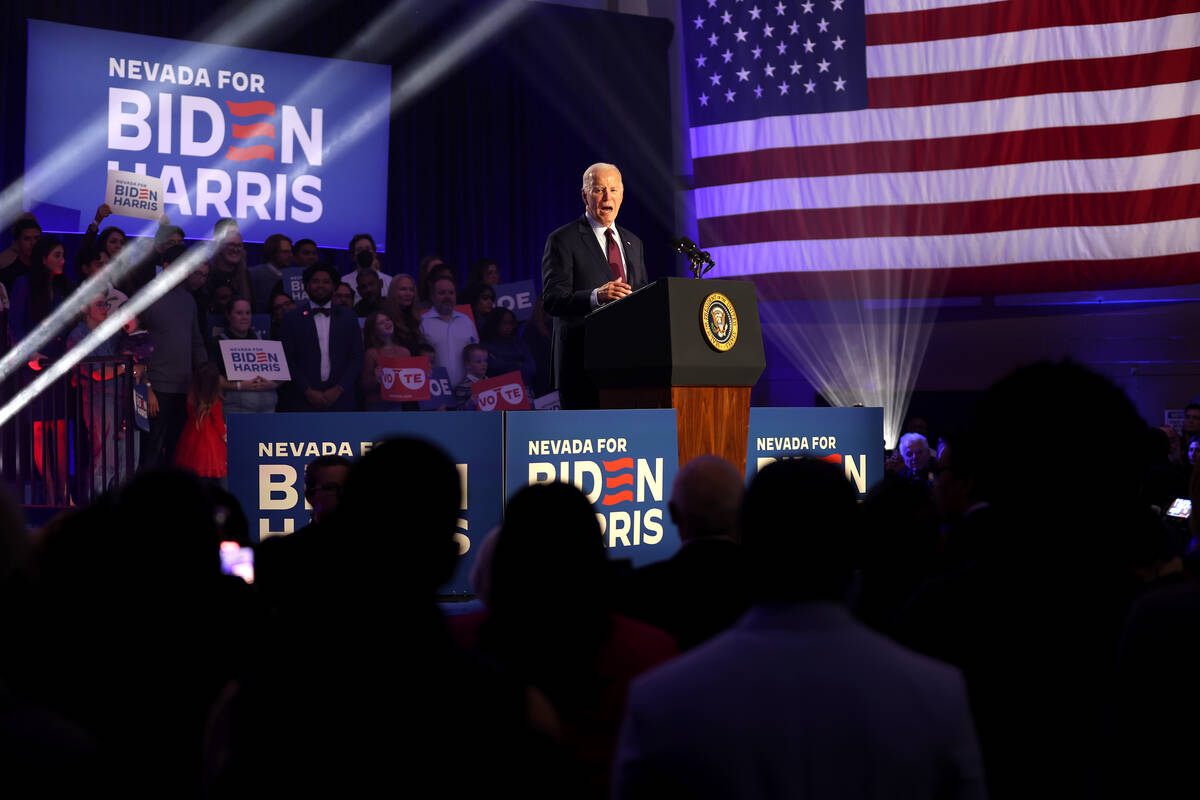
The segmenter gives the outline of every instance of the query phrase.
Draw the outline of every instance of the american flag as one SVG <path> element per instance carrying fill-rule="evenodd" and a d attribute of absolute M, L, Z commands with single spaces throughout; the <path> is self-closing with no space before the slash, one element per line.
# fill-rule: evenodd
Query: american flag
<path fill-rule="evenodd" d="M 982 294 L 1200 283 L 1200 0 L 778 0 L 684 0 L 684 44 L 699 243 L 717 260 L 713 276 L 767 276 L 776 296 L 806 297 L 805 276 L 822 271 L 823 294 L 835 285 L 856 293 L 885 277 L 893 288 L 933 276 L 946 294 Z"/>

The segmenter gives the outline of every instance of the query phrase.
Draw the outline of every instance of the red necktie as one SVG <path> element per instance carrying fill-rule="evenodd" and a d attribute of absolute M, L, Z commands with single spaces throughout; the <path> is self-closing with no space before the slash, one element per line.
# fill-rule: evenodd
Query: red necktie
<path fill-rule="evenodd" d="M 620 249 L 613 232 L 612 228 L 606 228 L 605 233 L 607 244 L 607 254 L 609 265 L 615 280 L 619 280 L 625 283 L 626 277 Z"/>

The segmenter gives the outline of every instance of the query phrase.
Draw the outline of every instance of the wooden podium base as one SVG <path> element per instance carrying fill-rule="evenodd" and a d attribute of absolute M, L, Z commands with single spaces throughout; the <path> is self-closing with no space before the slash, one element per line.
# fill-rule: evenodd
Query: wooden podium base
<path fill-rule="evenodd" d="M 678 452 L 680 467 L 696 456 L 710 453 L 729 460 L 744 475 L 747 450 L 751 386 L 671 386 L 667 387 L 651 387 L 600 389 L 600 407 L 610 409 L 633 408 L 674 408 L 677 413 Z"/>

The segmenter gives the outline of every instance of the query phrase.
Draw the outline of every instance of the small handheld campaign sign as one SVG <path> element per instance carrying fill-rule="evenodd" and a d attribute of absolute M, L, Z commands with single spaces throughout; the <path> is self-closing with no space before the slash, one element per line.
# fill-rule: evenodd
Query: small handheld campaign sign
<path fill-rule="evenodd" d="M 133 389 L 133 398 L 135 423 L 139 429 L 148 433 L 150 429 L 148 409 L 148 393 L 145 385 L 136 385 Z"/>
<path fill-rule="evenodd" d="M 379 356 L 379 375 L 381 395 L 382 400 L 395 402 L 428 400 L 431 396 L 429 375 L 430 365 L 428 357 L 401 357 Z"/>
<path fill-rule="evenodd" d="M 453 407 L 454 403 L 453 388 L 450 383 L 447 369 L 442 366 L 436 366 L 431 371 L 429 383 L 430 395 L 429 399 L 419 401 L 419 408 L 423 411 L 436 410 L 446 407 Z"/>
<path fill-rule="evenodd" d="M 145 219 L 159 219 L 163 213 L 163 187 L 161 178 L 118 170 L 108 170 L 105 200 L 113 214 Z"/>
<path fill-rule="evenodd" d="M 231 381 L 252 379 L 261 376 L 269 380 L 280 381 L 290 380 L 290 374 L 281 342 L 268 340 L 221 340 L 219 344 L 226 370 L 226 378 Z"/>
<path fill-rule="evenodd" d="M 298 303 L 308 299 L 303 283 L 303 268 L 297 267 L 291 267 L 281 270 L 281 279 L 284 292 L 290 295 L 293 301 Z"/>
<path fill-rule="evenodd" d="M 533 400 L 533 408 L 536 410 L 561 410 L 561 401 L 558 391 L 553 391 L 549 393 Z"/>
<path fill-rule="evenodd" d="M 476 406 L 480 411 L 504 411 L 527 410 L 531 408 L 530 399 L 522 381 L 522 375 L 518 370 L 475 382 L 471 387 Z"/>
<path fill-rule="evenodd" d="M 536 298 L 536 291 L 532 280 L 525 280 L 495 286 L 496 299 L 495 304 L 499 307 L 504 307 L 513 311 L 518 321 L 525 322 L 531 317 Z"/>

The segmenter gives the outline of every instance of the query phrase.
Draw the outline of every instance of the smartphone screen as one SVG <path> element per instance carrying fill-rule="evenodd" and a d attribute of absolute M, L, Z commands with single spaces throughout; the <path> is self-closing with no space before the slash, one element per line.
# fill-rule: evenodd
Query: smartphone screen
<path fill-rule="evenodd" d="M 1192 502 L 1190 499 L 1182 498 L 1176 498 L 1165 512 L 1167 516 L 1182 519 L 1186 519 L 1190 517 Z"/>
<path fill-rule="evenodd" d="M 252 548 L 244 547 L 233 541 L 222 541 L 220 545 L 220 554 L 222 573 L 230 575 L 235 575 L 242 578 L 246 583 L 250 584 L 254 583 L 254 553 Z"/>

